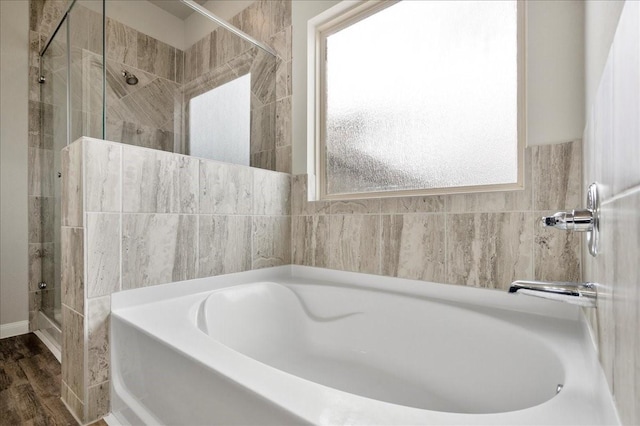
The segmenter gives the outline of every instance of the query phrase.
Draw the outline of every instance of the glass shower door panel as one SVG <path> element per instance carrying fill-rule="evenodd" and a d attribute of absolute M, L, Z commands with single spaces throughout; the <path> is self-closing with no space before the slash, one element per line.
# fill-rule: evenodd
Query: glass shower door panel
<path fill-rule="evenodd" d="M 41 71 L 46 80 L 41 84 L 40 123 L 40 142 L 44 155 L 39 156 L 42 160 L 39 165 L 43 191 L 41 199 L 41 266 L 42 276 L 40 281 L 47 285 L 41 292 L 41 312 L 59 328 L 61 320 L 61 271 L 60 266 L 61 240 L 60 236 L 61 226 L 61 150 L 68 142 L 67 119 L 68 97 L 67 99 L 68 71 L 67 26 L 63 25 L 55 36 L 48 49 L 41 58 Z M 49 328 L 41 320 L 40 328 Z"/>

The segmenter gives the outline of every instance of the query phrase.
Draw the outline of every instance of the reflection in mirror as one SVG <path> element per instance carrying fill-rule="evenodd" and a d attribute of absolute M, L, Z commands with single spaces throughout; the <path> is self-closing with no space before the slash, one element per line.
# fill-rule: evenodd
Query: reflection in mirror
<path fill-rule="evenodd" d="M 191 99 L 189 103 L 190 118 L 189 125 L 190 142 L 189 147 L 190 155 L 225 162 L 250 166 L 250 74 L 247 74 Z"/>

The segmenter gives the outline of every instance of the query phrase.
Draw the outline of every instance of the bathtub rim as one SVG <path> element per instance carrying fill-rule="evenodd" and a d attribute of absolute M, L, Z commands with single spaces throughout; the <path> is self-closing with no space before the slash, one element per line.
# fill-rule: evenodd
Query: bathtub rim
<path fill-rule="evenodd" d="M 300 280 L 323 281 L 336 284 L 344 284 L 359 289 L 386 291 L 391 284 L 395 291 L 409 295 L 419 295 L 436 301 L 441 300 L 473 305 L 479 305 L 519 312 L 523 312 L 561 319 L 578 321 L 582 319 L 581 308 L 561 302 L 551 301 L 518 294 L 509 294 L 506 290 L 450 284 L 353 272 L 349 272 L 315 267 L 296 265 L 280 266 L 181 281 L 121 291 L 111 295 L 111 309 L 124 309 L 179 297 L 257 281 L 281 281 Z"/>
<path fill-rule="evenodd" d="M 193 296 L 192 300 L 196 300 L 200 294 L 227 287 L 259 281 L 270 281 L 283 282 L 310 279 L 317 284 L 327 281 L 336 284 L 347 284 L 351 287 L 366 290 L 377 289 L 386 290 L 392 280 L 395 288 L 401 288 L 409 294 L 420 294 L 428 297 L 528 313 L 567 320 L 576 323 L 581 330 L 582 336 L 579 343 L 583 345 L 588 342 L 584 337 L 588 334 L 588 325 L 584 316 L 579 308 L 561 303 L 525 297 L 515 297 L 499 290 L 487 292 L 482 289 L 363 274 L 329 270 L 319 268 L 288 265 L 284 266 L 174 283 L 129 291 L 125 294 L 114 294 L 112 300 L 112 310 L 124 313 L 131 308 L 166 301 L 184 296 Z M 538 405 L 521 410 L 501 413 L 479 414 L 449 413 L 417 409 L 374 400 L 377 407 L 392 406 L 407 410 L 424 412 L 434 421 L 446 424 L 468 423 L 487 424 L 511 424 L 519 413 L 540 414 L 567 398 L 565 393 Z M 604 392 L 606 384 L 602 370 L 594 374 L 589 374 L 596 380 L 589 387 L 592 391 L 596 388 L 596 395 L 592 395 L 591 402 L 598 401 L 598 406 L 607 422 L 617 417 L 610 394 Z M 137 324 L 117 315 L 121 319 L 148 335 L 169 344 L 172 349 L 181 351 L 192 359 L 195 359 L 178 346 L 174 345 Z M 596 352 L 591 347 L 585 363 L 598 363 Z M 308 419 L 313 418 L 286 407 L 290 404 L 279 405 L 296 416 Z M 356 398 L 368 398 L 353 394 L 348 394 Z M 344 392 L 329 387 L 331 392 Z M 566 411 L 561 417 L 567 422 Z M 246 357 L 256 363 L 264 365 L 259 361 Z M 244 386 L 243 382 L 230 378 Z M 326 387 L 314 382 L 314 386 Z M 540 421 L 540 417 L 534 414 L 534 418 Z M 362 279 L 367 279 L 366 284 L 361 283 Z M 563 424 L 562 420 L 552 423 Z M 278 369 L 280 373 L 289 374 Z"/>

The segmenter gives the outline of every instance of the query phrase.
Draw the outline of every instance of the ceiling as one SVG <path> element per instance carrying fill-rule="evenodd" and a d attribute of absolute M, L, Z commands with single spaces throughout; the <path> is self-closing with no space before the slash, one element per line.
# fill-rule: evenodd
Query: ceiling
<path fill-rule="evenodd" d="M 189 17 L 194 11 L 189 7 L 182 3 L 178 0 L 148 0 L 149 2 L 173 15 L 183 20 Z M 207 0 L 195 0 L 195 2 L 201 5 L 207 2 Z"/>

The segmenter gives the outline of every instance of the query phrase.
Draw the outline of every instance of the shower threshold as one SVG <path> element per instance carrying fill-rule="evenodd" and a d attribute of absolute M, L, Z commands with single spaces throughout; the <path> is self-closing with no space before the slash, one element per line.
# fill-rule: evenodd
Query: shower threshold
<path fill-rule="evenodd" d="M 38 329 L 34 333 L 47 347 L 57 359 L 61 363 L 61 351 L 62 333 L 58 322 L 51 319 L 40 310 L 38 313 Z M 54 318 L 59 316 L 54 313 Z"/>

